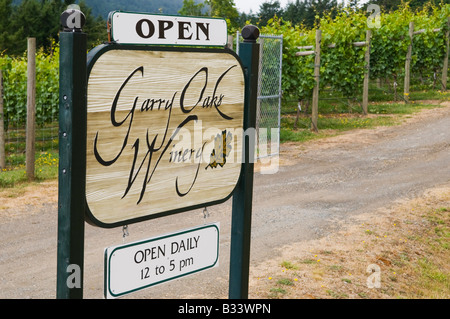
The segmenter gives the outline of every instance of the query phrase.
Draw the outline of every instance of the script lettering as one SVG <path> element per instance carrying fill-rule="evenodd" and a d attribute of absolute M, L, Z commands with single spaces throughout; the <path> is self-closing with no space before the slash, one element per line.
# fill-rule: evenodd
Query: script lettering
<path fill-rule="evenodd" d="M 226 95 L 217 92 L 222 79 L 237 65 L 233 65 L 220 75 L 215 84 L 212 96 L 204 96 L 208 83 L 208 67 L 202 67 L 191 77 L 184 87 L 179 98 L 180 109 L 186 116 L 173 130 L 173 134 L 169 134 L 171 123 L 173 108 L 178 92 L 174 92 L 171 98 L 150 98 L 142 99 L 137 95 L 123 119 L 118 119 L 118 104 L 124 89 L 129 85 L 132 78 L 138 76 L 144 77 L 144 67 L 140 66 L 130 73 L 116 93 L 110 108 L 110 122 L 113 127 L 127 127 L 126 133 L 119 139 L 121 146 L 112 158 L 105 158 L 100 153 L 99 147 L 101 143 L 101 132 L 97 131 L 94 140 L 93 149 L 95 158 L 100 165 L 111 166 L 118 161 L 128 147 L 132 155 L 127 182 L 122 197 L 126 197 L 135 183 L 138 176 L 144 175 L 136 205 L 141 202 L 150 183 L 163 157 L 184 126 L 199 120 L 199 116 L 193 112 L 197 106 L 213 109 L 225 120 L 232 120 L 233 118 L 223 112 L 220 108 Z M 147 128 L 144 141 L 143 137 L 137 137 L 131 145 L 129 141 L 135 118 L 139 114 L 151 114 L 148 112 L 165 112 L 167 118 L 163 134 L 151 135 L 151 128 Z M 179 180 L 176 176 L 174 188 L 179 197 L 186 196 L 193 188 L 198 176 L 201 160 L 199 160 L 196 169 L 195 175 L 186 190 L 179 184 Z M 205 80 L 200 89 L 195 90 L 190 86 L 201 75 L 205 75 Z M 196 153 L 196 158 L 201 158 L 207 141 L 197 150 L 190 149 L 190 154 Z M 186 95 L 195 96 L 196 103 L 190 106 L 186 105 Z M 170 152 L 170 163 L 176 164 L 176 152 Z M 183 156 L 183 161 L 187 154 L 186 152 Z"/>

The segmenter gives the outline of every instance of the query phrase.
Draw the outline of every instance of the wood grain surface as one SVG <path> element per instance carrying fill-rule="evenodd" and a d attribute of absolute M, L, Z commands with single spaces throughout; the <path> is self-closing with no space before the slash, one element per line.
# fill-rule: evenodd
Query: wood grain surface
<path fill-rule="evenodd" d="M 240 175 L 242 152 L 244 93 L 244 75 L 238 60 L 230 53 L 213 52 L 145 51 L 137 50 L 110 50 L 102 54 L 94 65 L 89 76 L 88 87 L 86 197 L 89 211 L 96 221 L 106 224 L 112 224 L 223 200 L 233 191 Z"/>

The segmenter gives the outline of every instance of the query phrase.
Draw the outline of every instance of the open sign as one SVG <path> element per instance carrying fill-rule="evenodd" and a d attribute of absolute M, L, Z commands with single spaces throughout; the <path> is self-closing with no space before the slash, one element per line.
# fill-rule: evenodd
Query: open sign
<path fill-rule="evenodd" d="M 113 41 L 122 44 L 143 44 L 166 45 L 224 46 L 227 44 L 227 25 L 225 20 L 213 18 L 204 18 L 177 16 L 167 16 L 146 14 L 130 13 L 118 11 L 110 12 L 111 37 Z"/>

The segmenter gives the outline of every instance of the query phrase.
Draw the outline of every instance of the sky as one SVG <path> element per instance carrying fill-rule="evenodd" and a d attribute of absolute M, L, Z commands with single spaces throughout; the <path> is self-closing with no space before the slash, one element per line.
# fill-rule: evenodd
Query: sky
<path fill-rule="evenodd" d="M 260 5 L 265 2 L 269 2 L 269 0 L 234 0 L 234 2 L 239 12 L 242 12 L 249 13 L 251 9 L 253 13 L 259 12 Z M 282 8 L 285 8 L 287 3 L 290 1 L 288 0 L 277 0 L 279 1 Z"/>
<path fill-rule="evenodd" d="M 255 13 L 259 12 L 260 5 L 265 2 L 269 2 L 271 0 L 234 0 L 234 2 L 239 12 L 242 12 L 249 13 L 251 9 L 253 13 Z M 277 0 L 280 2 L 281 8 L 285 8 L 288 3 L 290 2 L 294 2 L 296 0 Z M 364 3 L 368 1 L 366 1 L 361 1 L 361 3 Z M 342 0 L 338 0 L 339 4 Z"/>

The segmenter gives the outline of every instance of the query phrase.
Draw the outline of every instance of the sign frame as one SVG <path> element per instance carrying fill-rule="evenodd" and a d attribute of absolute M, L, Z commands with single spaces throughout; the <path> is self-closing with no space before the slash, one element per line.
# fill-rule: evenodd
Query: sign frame
<path fill-rule="evenodd" d="M 217 44 L 197 43 L 182 42 L 178 43 L 176 41 L 152 42 L 148 42 L 141 40 L 138 42 L 122 42 L 118 41 L 114 43 L 117 43 L 123 45 L 141 45 L 160 46 L 164 45 L 173 46 L 184 46 L 188 47 L 193 46 L 199 46 L 206 47 L 204 46 L 215 47 L 223 47 L 228 44 L 227 23 L 225 19 L 216 17 L 209 17 L 187 16 L 173 15 L 161 14 L 147 13 L 128 11 L 117 10 L 111 11 L 108 15 L 108 30 L 110 38 L 110 41 L 114 42 L 114 14 L 119 14 L 138 15 L 143 18 L 164 17 L 175 20 L 180 19 L 186 19 L 192 22 L 196 20 L 212 21 L 216 22 L 223 21 L 225 28 L 225 37 L 223 41 Z"/>
<path fill-rule="evenodd" d="M 86 153 L 87 69 L 86 48 L 87 38 L 80 28 L 74 28 L 68 19 L 72 16 L 74 10 L 66 10 L 60 18 L 64 29 L 61 36 L 59 106 L 60 110 L 59 132 L 60 144 L 58 202 L 58 229 L 56 295 L 58 299 L 83 299 L 84 250 L 86 194 L 85 193 Z M 245 161 L 242 165 L 239 180 L 233 192 L 231 233 L 229 295 L 229 299 L 248 298 L 248 288 L 250 253 L 253 180 L 253 163 Z M 244 67 L 245 94 L 244 111 L 244 130 L 256 127 L 257 84 L 259 57 L 259 45 L 256 41 L 259 36 L 259 28 L 248 24 L 242 31 L 244 42 L 240 44 L 239 56 Z M 79 265 L 80 285 L 68 285 L 74 274 L 70 274 L 69 267 Z M 254 152 L 247 144 L 243 143 L 245 158 L 251 158 Z"/>
<path fill-rule="evenodd" d="M 113 43 L 101 44 L 88 52 L 87 59 L 87 85 L 88 87 L 90 74 L 97 60 L 105 53 L 112 50 L 128 50 L 132 51 L 136 50 L 157 52 L 158 51 L 180 52 L 193 53 L 211 53 L 228 54 L 233 56 L 241 69 L 244 76 L 244 86 L 248 87 L 248 81 L 243 63 L 240 57 L 234 51 L 227 48 L 203 48 L 187 47 L 165 46 L 133 45 L 124 45 Z M 153 214 L 119 221 L 111 223 L 105 223 L 97 219 L 91 211 L 85 194 L 85 218 L 88 223 L 92 225 L 104 228 L 113 228 L 167 216 L 203 208 L 223 203 L 230 199 L 233 195 L 240 182 L 244 163 L 241 163 L 239 167 L 240 172 L 235 184 L 230 193 L 221 199 L 209 201 L 198 204 L 170 210 Z M 242 154 L 244 154 L 246 144 L 244 138 L 241 143 L 242 147 Z M 245 122 L 246 101 L 243 101 L 244 122 Z M 245 124 L 243 122 L 243 129 L 245 129 Z"/>
<path fill-rule="evenodd" d="M 217 267 L 219 262 L 220 238 L 220 223 L 211 223 L 167 234 L 125 244 L 106 248 L 104 254 L 104 294 L 105 298 L 116 298 L 158 285 L 191 275 L 200 272 Z M 160 241 L 179 236 L 196 232 L 202 231 L 209 228 L 215 229 L 217 237 L 216 241 L 214 244 L 216 248 L 216 253 L 214 261 L 206 266 L 202 265 L 202 268 L 196 269 L 157 281 L 139 286 L 133 288 L 133 289 L 117 293 L 112 292 L 110 282 L 111 284 L 111 260 L 115 252 L 121 250 L 136 246 L 148 244 L 154 242 Z"/>

